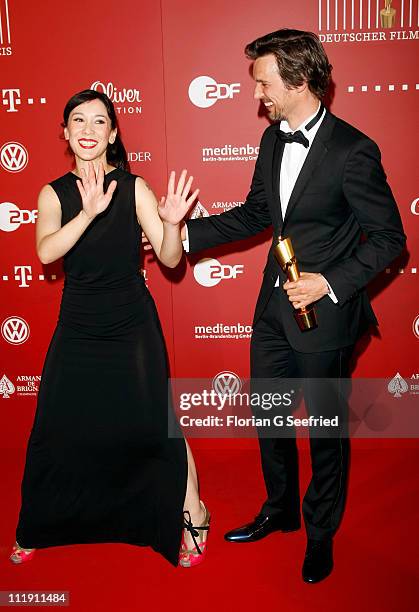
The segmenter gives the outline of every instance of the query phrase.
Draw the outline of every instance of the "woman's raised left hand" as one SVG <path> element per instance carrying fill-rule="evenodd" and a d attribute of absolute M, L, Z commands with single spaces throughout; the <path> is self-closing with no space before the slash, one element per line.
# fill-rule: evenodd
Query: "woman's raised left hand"
<path fill-rule="evenodd" d="M 187 171 L 183 169 L 176 187 L 176 173 L 172 171 L 169 178 L 168 185 L 167 196 L 161 198 L 158 208 L 159 215 L 162 221 L 174 225 L 178 225 L 185 216 L 199 192 L 198 188 L 188 197 L 193 180 L 193 176 L 187 177 Z"/>

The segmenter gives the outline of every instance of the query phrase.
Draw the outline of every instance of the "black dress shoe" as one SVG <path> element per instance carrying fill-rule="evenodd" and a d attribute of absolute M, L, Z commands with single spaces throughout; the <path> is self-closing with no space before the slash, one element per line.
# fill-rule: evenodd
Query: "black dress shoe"
<path fill-rule="evenodd" d="M 313 540 L 308 540 L 306 552 L 302 570 L 302 576 L 304 581 L 310 583 L 316 583 L 324 579 L 332 572 L 333 566 L 333 555 L 332 540 L 329 539 L 321 541 Z"/>
<path fill-rule="evenodd" d="M 225 534 L 224 539 L 230 542 L 238 542 L 242 543 L 247 542 L 253 542 L 263 538 L 275 531 L 289 532 L 298 530 L 301 526 L 299 518 L 292 520 L 286 520 L 280 516 L 265 516 L 260 514 L 255 517 L 254 521 L 243 526 L 232 530 Z"/>

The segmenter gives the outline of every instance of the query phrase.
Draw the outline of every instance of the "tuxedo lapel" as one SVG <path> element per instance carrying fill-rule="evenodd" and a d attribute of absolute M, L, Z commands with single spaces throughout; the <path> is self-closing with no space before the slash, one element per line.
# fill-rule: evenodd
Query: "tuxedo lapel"
<path fill-rule="evenodd" d="M 314 139 L 291 194 L 286 211 L 284 223 L 287 221 L 298 201 L 304 191 L 317 167 L 321 164 L 328 150 L 328 142 L 335 123 L 335 119 L 330 113 L 326 112 L 326 115 Z"/>
<path fill-rule="evenodd" d="M 272 162 L 272 193 L 273 211 L 280 227 L 283 223 L 280 197 L 279 183 L 280 177 L 280 167 L 284 150 L 284 143 L 275 137 Z M 278 224 L 274 223 L 274 227 Z"/>

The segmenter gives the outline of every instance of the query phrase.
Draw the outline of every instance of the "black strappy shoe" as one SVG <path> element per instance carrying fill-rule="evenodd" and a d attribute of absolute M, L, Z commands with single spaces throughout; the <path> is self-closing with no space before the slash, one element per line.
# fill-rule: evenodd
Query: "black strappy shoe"
<path fill-rule="evenodd" d="M 200 504 L 205 514 L 204 522 L 198 526 L 193 525 L 189 511 L 184 511 L 184 530 L 191 534 L 194 544 L 194 548 L 190 549 L 187 548 L 183 536 L 182 541 L 182 545 L 179 557 L 179 562 L 182 567 L 191 567 L 200 563 L 204 560 L 207 550 L 207 541 L 210 519 L 210 514 L 201 500 L 200 499 Z"/>

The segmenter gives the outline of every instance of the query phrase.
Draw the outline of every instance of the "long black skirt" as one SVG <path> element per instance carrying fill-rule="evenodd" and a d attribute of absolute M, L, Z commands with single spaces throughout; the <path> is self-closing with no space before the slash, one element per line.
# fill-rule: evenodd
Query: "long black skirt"
<path fill-rule="evenodd" d="M 44 366 L 34 424 L 29 440 L 22 489 L 22 503 L 17 531 L 17 541 L 24 548 L 36 548 L 83 543 L 118 542 L 150 546 L 176 565 L 181 541 L 183 510 L 187 476 L 187 459 L 184 438 L 168 438 L 168 410 L 169 402 L 167 361 L 163 337 L 154 301 L 142 283 L 122 290 L 103 292 L 65 287 L 59 321 L 49 348 Z"/>

